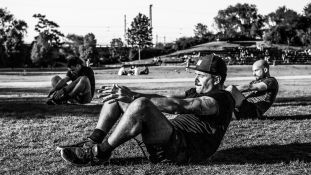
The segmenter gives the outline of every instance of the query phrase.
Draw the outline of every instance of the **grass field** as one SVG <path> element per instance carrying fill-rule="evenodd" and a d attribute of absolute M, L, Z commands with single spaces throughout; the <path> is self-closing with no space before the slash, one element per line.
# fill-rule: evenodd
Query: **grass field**
<path fill-rule="evenodd" d="M 45 96 L 50 88 L 45 87 L 37 88 L 12 88 L 0 86 L 0 174 L 233 174 L 311 174 L 311 91 L 310 87 L 311 79 L 279 79 L 280 89 L 276 103 L 267 112 L 264 119 L 258 120 L 250 120 L 232 121 L 218 152 L 211 157 L 209 161 L 203 164 L 185 165 L 181 166 L 166 164 L 151 164 L 144 156 L 134 140 L 123 145 L 114 151 L 111 161 L 103 165 L 82 167 L 76 167 L 66 164 L 55 150 L 56 145 L 76 142 L 89 135 L 95 127 L 101 105 L 97 103 L 85 106 L 80 105 L 50 106 L 45 105 Z M 154 91 L 164 94 L 176 92 L 182 92 L 193 85 L 193 82 L 179 82 L 177 83 L 130 83 L 124 84 L 135 90 L 146 93 Z M 146 78 L 150 79 L 161 78 L 189 78 L 195 75 L 184 71 L 184 68 L 176 67 L 152 67 L 150 75 L 134 77 L 122 77 L 128 79 Z M 0 82 L 17 81 L 33 82 L 48 81 L 54 73 L 30 72 L 25 75 L 17 72 L 0 72 Z M 277 66 L 271 68 L 272 76 L 310 75 L 310 66 Z M 250 76 L 250 66 L 229 66 L 229 77 L 237 77 Z M 120 77 L 116 76 L 117 69 L 96 70 L 96 79 L 116 79 Z M 247 81 L 229 81 L 225 84 L 238 84 Z M 109 84 L 96 84 L 100 86 Z"/>

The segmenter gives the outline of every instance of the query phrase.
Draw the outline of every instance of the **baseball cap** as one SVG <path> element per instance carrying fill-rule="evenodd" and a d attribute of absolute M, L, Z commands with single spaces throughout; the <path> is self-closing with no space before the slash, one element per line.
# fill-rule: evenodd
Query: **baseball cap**
<path fill-rule="evenodd" d="M 189 69 L 192 69 L 203 72 L 212 74 L 213 75 L 219 75 L 224 78 L 226 77 L 227 73 L 227 68 L 226 64 L 221 57 L 217 56 L 212 54 L 213 55 L 207 55 L 199 58 L 199 59 L 197 62 L 195 67 Z"/>

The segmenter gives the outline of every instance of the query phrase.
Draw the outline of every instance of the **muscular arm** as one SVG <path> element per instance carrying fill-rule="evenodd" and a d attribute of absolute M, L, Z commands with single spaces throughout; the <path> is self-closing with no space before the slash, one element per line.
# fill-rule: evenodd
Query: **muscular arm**
<path fill-rule="evenodd" d="M 236 86 L 239 91 L 244 92 L 256 90 L 257 91 L 263 91 L 267 90 L 267 85 L 263 82 L 258 82 L 260 83 L 249 84 Z"/>
<path fill-rule="evenodd" d="M 178 99 L 185 98 L 185 94 L 176 94 L 172 95 L 171 94 L 169 95 L 150 94 L 145 94 L 137 92 L 132 91 L 133 94 L 132 94 L 134 98 L 143 97 L 150 98 L 148 99 L 155 98 L 159 98 L 163 97 L 172 98 L 176 98 Z"/>
<path fill-rule="evenodd" d="M 66 76 L 66 77 L 60 80 L 56 85 L 53 90 L 55 91 L 60 89 L 65 86 L 65 85 L 69 80 L 70 82 L 70 78 Z"/>
<path fill-rule="evenodd" d="M 160 111 L 168 113 L 176 114 L 181 113 L 179 114 L 186 113 L 190 113 L 200 115 L 209 115 L 216 114 L 218 111 L 218 105 L 215 99 L 210 97 L 204 96 L 203 97 L 191 98 L 182 99 L 172 98 L 152 98 L 151 101 L 158 107 Z"/>

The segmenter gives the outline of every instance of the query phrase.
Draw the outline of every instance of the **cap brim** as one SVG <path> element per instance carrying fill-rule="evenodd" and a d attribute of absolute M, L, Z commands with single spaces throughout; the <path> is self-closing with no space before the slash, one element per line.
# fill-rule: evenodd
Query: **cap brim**
<path fill-rule="evenodd" d="M 196 69 L 196 67 L 188 67 L 188 69 L 190 69 L 202 72 L 212 74 L 213 75 L 217 75 L 215 73 L 207 71 Z"/>

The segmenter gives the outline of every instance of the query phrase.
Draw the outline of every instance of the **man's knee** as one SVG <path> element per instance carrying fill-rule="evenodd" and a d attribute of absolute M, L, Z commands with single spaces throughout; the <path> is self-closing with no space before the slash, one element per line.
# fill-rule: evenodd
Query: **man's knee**
<path fill-rule="evenodd" d="M 144 97 L 141 97 L 137 99 L 132 102 L 131 107 L 132 108 L 134 108 L 138 110 L 146 109 L 149 105 L 150 104 L 150 100 L 149 99 Z"/>
<path fill-rule="evenodd" d="M 235 91 L 237 91 L 239 90 L 235 87 L 237 86 L 231 85 L 230 85 L 224 90 L 226 90 L 232 93 Z"/>
<path fill-rule="evenodd" d="M 236 107 L 242 106 L 241 105 L 242 103 L 245 98 L 243 94 L 238 90 L 236 86 L 232 85 L 229 85 L 231 86 L 228 86 L 225 90 L 231 93 L 233 98 L 234 98 L 236 105 L 235 103 Z"/>
<path fill-rule="evenodd" d="M 52 77 L 51 80 L 52 87 L 55 87 L 57 83 L 61 80 L 61 77 L 58 75 L 56 75 Z"/>
<path fill-rule="evenodd" d="M 90 83 L 90 82 L 87 76 L 81 76 L 80 81 L 80 82 L 85 83 Z"/>

